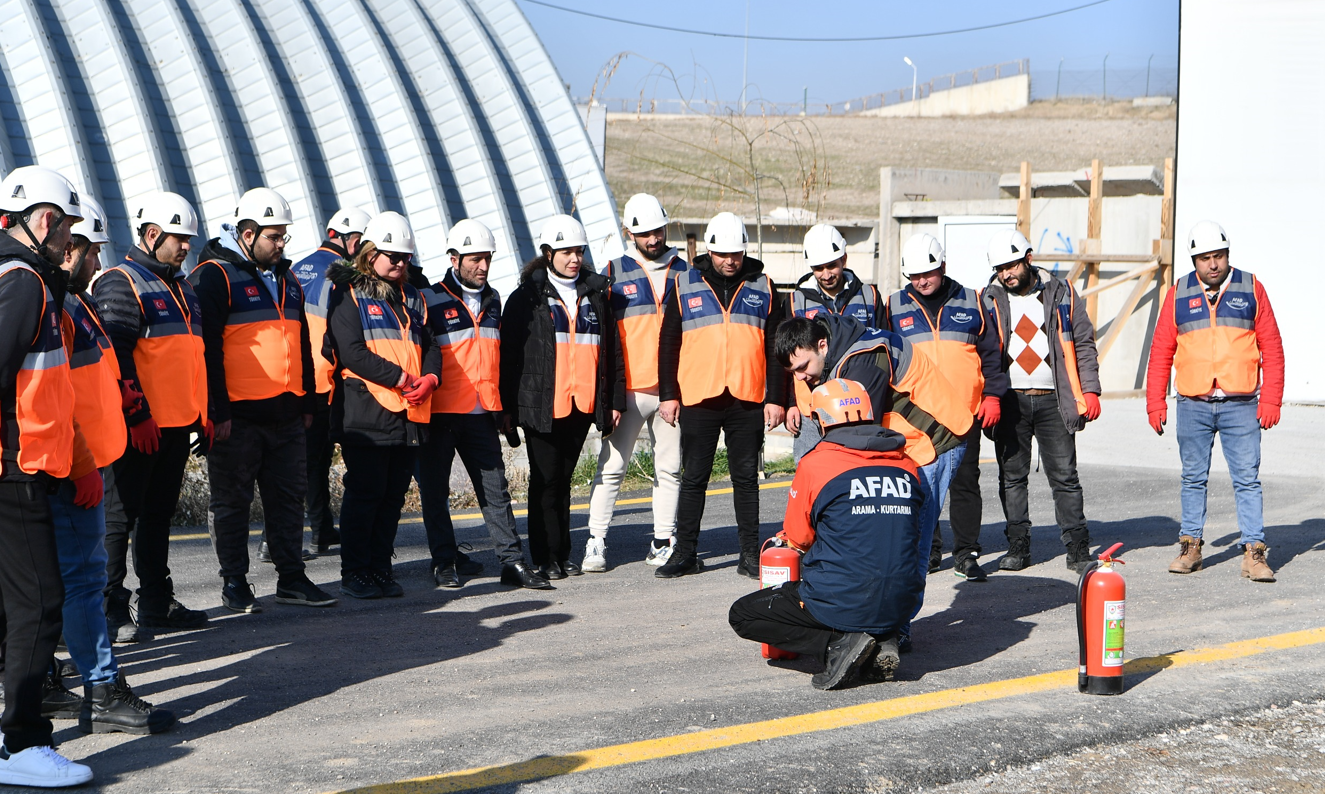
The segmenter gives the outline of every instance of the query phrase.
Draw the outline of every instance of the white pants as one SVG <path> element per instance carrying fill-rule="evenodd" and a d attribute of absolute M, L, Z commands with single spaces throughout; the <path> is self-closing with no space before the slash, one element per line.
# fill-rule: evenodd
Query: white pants
<path fill-rule="evenodd" d="M 643 392 L 628 391 L 626 408 L 616 429 L 603 441 L 590 500 L 589 531 L 594 537 L 605 538 L 612 519 L 621 484 L 629 463 L 633 456 L 635 443 L 643 426 L 648 425 L 654 465 L 653 494 L 654 534 L 656 539 L 669 539 L 675 532 L 677 502 L 680 485 L 681 453 L 681 427 L 668 425 L 658 413 L 659 400 L 657 396 Z"/>

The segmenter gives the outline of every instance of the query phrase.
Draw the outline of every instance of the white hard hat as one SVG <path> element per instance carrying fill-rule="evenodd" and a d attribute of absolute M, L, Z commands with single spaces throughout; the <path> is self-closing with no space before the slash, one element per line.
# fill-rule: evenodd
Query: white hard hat
<path fill-rule="evenodd" d="M 1189 234 L 1189 247 L 1188 254 L 1193 257 L 1214 251 L 1225 250 L 1230 247 L 1226 234 L 1220 225 L 1212 221 L 1202 221 L 1193 226 Z"/>
<path fill-rule="evenodd" d="M 462 219 L 455 224 L 448 235 L 446 243 L 448 251 L 461 256 L 468 254 L 495 252 L 496 248 L 495 236 L 490 229 L 480 222 L 472 219 Z"/>
<path fill-rule="evenodd" d="M 81 201 L 77 191 L 69 180 L 55 170 L 41 166 L 34 165 L 20 167 L 13 170 L 0 182 L 0 211 L 8 213 L 22 212 L 39 204 L 55 205 L 67 217 L 78 219 L 82 217 Z"/>
<path fill-rule="evenodd" d="M 351 206 L 338 209 L 334 215 L 327 222 L 326 229 L 335 232 L 342 237 L 354 233 L 363 233 L 371 217 L 370 214 L 359 208 Z"/>
<path fill-rule="evenodd" d="M 991 267 L 997 267 L 1017 261 L 1026 257 L 1032 250 L 1029 242 L 1023 234 L 1014 228 L 996 231 L 988 243 L 988 261 Z"/>
<path fill-rule="evenodd" d="M 642 234 L 665 227 L 668 223 L 668 215 L 657 198 L 649 194 L 639 193 L 631 197 L 625 204 L 623 215 L 623 224 L 632 234 Z"/>
<path fill-rule="evenodd" d="M 805 265 L 811 268 L 839 261 L 846 253 L 846 241 L 837 228 L 829 224 L 817 224 L 809 229 L 804 238 L 803 256 Z"/>
<path fill-rule="evenodd" d="M 264 187 L 248 190 L 240 199 L 235 212 L 234 219 L 236 223 L 247 220 L 253 222 L 261 228 L 292 225 L 294 221 L 291 209 L 287 201 L 275 190 Z"/>
<path fill-rule="evenodd" d="M 936 238 L 927 233 L 921 233 L 910 237 L 903 247 L 901 257 L 901 273 L 906 276 L 920 275 L 937 269 L 945 264 L 945 254 L 942 246 Z"/>
<path fill-rule="evenodd" d="M 83 214 L 82 219 L 71 227 L 71 234 L 75 236 L 81 236 L 93 244 L 104 244 L 110 242 L 107 232 L 107 221 L 104 211 L 98 203 L 89 197 L 82 197 L 81 202 Z"/>
<path fill-rule="evenodd" d="M 747 246 L 748 238 L 743 220 L 732 212 L 721 212 L 714 216 L 707 225 L 703 237 L 706 248 L 709 252 L 726 253 L 745 253 Z"/>
<path fill-rule="evenodd" d="M 554 251 L 575 247 L 588 247 L 588 241 L 586 232 L 582 224 L 571 215 L 555 215 L 545 222 L 540 232 L 538 242 L 540 249 L 546 245 Z"/>
<path fill-rule="evenodd" d="M 141 236 L 144 225 L 149 223 L 158 226 L 166 234 L 178 234 L 192 237 L 198 234 L 198 218 L 192 205 L 180 195 L 169 192 L 158 192 L 146 195 L 139 203 L 131 218 L 137 233 Z"/>
<path fill-rule="evenodd" d="M 363 236 L 363 240 L 373 242 L 379 251 L 414 254 L 416 249 L 413 230 L 406 217 L 393 211 L 386 211 L 375 216 L 367 223 Z"/>

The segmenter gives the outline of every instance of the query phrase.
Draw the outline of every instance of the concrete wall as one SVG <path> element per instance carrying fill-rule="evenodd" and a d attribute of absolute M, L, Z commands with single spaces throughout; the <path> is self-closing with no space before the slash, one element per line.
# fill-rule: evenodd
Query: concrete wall
<path fill-rule="evenodd" d="M 1032 200 L 1031 240 L 1037 264 L 1062 276 L 1072 269 L 1073 263 L 1056 263 L 1051 259 L 1055 253 L 1080 252 L 1086 234 L 1088 198 L 1037 198 Z M 969 216 L 1003 216 L 1014 222 L 1017 201 L 1003 199 L 970 201 L 902 201 L 891 205 L 897 235 L 883 240 L 880 251 L 881 261 L 890 253 L 895 258 L 902 244 L 913 234 L 928 232 L 939 236 L 941 220 Z M 1101 368 L 1101 378 L 1105 391 L 1126 391 L 1142 388 L 1150 338 L 1158 311 L 1159 289 L 1153 285 L 1134 311 Z M 1104 197 L 1102 212 L 1102 252 L 1112 254 L 1151 254 L 1153 240 L 1159 237 L 1161 196 Z M 1102 336 L 1132 290 L 1133 281 L 1099 293 L 1097 338 Z M 987 263 L 978 260 L 979 254 L 967 253 L 978 261 L 955 261 L 950 255 L 950 268 L 982 275 L 965 286 L 981 289 L 987 282 Z M 1101 270 L 1101 281 L 1134 269 L 1136 264 L 1105 264 Z M 889 290 L 899 288 L 901 281 L 899 273 L 884 283 Z"/>
<path fill-rule="evenodd" d="M 884 167 L 880 171 L 880 207 L 879 238 L 883 241 L 897 241 L 899 232 L 898 222 L 891 210 L 895 203 L 913 200 L 933 202 L 938 201 L 984 199 L 991 200 L 998 199 L 1000 174 L 993 172 L 978 172 L 951 170 Z M 880 246 L 876 282 L 888 285 L 897 284 L 900 277 L 900 247 L 891 242 Z"/>
<path fill-rule="evenodd" d="M 1030 99 L 1030 74 L 1022 74 L 936 92 L 915 102 L 907 102 L 864 111 L 859 115 L 882 117 L 899 117 L 916 116 L 929 117 L 967 115 L 978 115 L 1013 111 L 1028 106 Z"/>

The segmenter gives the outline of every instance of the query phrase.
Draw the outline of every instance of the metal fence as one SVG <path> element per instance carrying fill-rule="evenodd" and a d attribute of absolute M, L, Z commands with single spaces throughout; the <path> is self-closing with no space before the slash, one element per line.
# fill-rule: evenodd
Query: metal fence
<path fill-rule="evenodd" d="M 1031 97 L 1033 101 L 1069 98 L 1125 99 L 1150 96 L 1176 97 L 1178 88 L 1178 70 L 1175 65 L 1116 68 L 1101 64 L 1094 68 L 1063 68 L 1042 70 L 1038 69 L 1031 72 Z"/>

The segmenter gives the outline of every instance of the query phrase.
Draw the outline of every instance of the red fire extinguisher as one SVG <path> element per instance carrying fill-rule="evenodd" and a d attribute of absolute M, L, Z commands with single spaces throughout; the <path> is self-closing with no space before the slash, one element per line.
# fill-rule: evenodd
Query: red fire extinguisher
<path fill-rule="evenodd" d="M 1121 694 L 1124 690 L 1123 674 L 1124 656 L 1125 582 L 1113 565 L 1124 563 L 1112 557 L 1124 544 L 1118 543 L 1099 555 L 1081 575 L 1078 592 L 1077 617 L 1080 656 L 1078 688 L 1081 693 L 1100 695 Z"/>
<path fill-rule="evenodd" d="M 789 581 L 800 581 L 800 554 L 788 546 L 779 538 L 774 537 L 766 541 L 760 555 L 760 579 L 761 589 L 775 587 Z M 762 643 L 761 647 L 763 659 L 795 659 L 799 655 Z"/>

